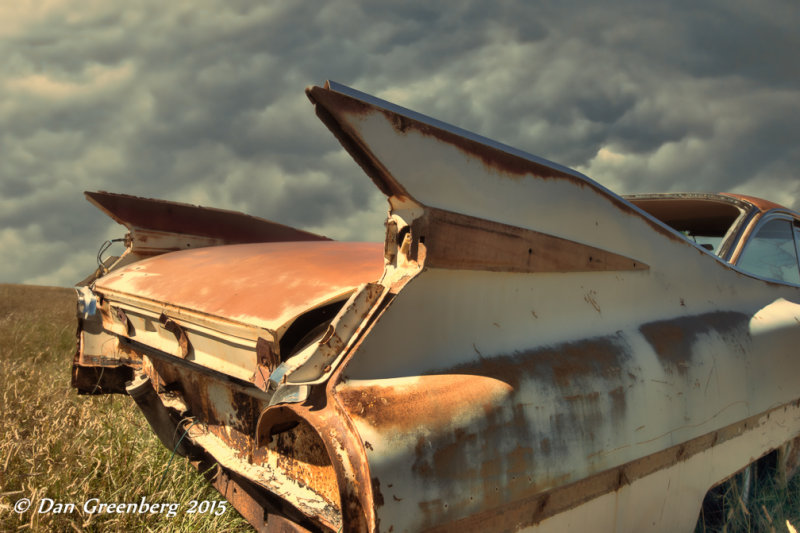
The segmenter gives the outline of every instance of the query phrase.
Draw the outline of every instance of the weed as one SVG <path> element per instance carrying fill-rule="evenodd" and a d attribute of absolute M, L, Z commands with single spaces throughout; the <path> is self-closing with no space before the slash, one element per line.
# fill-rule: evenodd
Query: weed
<path fill-rule="evenodd" d="M 788 532 L 787 523 L 796 524 L 800 522 L 800 476 L 796 476 L 787 483 L 781 483 L 777 470 L 777 453 L 773 452 L 764 457 L 713 490 L 707 495 L 694 533 L 745 532 Z"/>

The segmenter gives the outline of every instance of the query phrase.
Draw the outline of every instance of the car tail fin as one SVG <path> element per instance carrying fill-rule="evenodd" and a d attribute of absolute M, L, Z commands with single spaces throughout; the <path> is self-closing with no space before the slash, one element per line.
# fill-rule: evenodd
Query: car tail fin
<path fill-rule="evenodd" d="M 169 251 L 215 245 L 261 242 L 307 241 L 330 240 L 329 238 L 263 219 L 237 212 L 168 201 L 99 191 L 83 193 L 89 201 L 117 222 L 129 229 L 129 248 L 140 255 L 155 255 Z"/>

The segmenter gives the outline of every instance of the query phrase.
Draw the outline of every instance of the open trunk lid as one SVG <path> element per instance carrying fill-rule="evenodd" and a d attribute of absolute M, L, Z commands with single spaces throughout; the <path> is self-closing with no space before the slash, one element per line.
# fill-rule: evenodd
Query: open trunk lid
<path fill-rule="evenodd" d="M 148 258 L 117 269 L 95 281 L 94 292 L 106 301 L 108 312 L 104 314 L 108 325 L 136 342 L 248 381 L 252 379 L 256 370 L 256 345 L 260 339 L 268 344 L 271 357 L 280 359 L 279 339 L 298 316 L 312 309 L 346 299 L 360 284 L 377 280 L 383 272 L 382 245 L 378 243 L 344 243 L 332 241 L 308 241 L 217 246 L 174 252 Z"/>

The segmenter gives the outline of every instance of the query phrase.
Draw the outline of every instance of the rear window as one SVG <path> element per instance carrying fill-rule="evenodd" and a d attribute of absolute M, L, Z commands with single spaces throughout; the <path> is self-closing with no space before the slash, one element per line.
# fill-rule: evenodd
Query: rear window
<path fill-rule="evenodd" d="M 742 209 L 726 201 L 705 197 L 692 197 L 687 195 L 678 197 L 673 196 L 633 197 L 628 197 L 629 201 L 655 218 L 682 234 L 689 240 L 719 255 L 728 232 L 732 228 L 743 213 Z"/>

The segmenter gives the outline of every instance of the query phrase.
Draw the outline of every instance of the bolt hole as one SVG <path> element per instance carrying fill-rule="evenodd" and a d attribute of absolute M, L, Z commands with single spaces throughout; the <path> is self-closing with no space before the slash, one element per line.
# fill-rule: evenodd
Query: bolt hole
<path fill-rule="evenodd" d="M 528 250 L 529 255 L 530 254 L 532 254 L 532 250 L 530 247 Z"/>
<path fill-rule="evenodd" d="M 404 240 L 406 235 L 410 232 L 410 228 L 407 226 L 402 229 L 397 235 L 397 246 L 401 246 Z"/>

